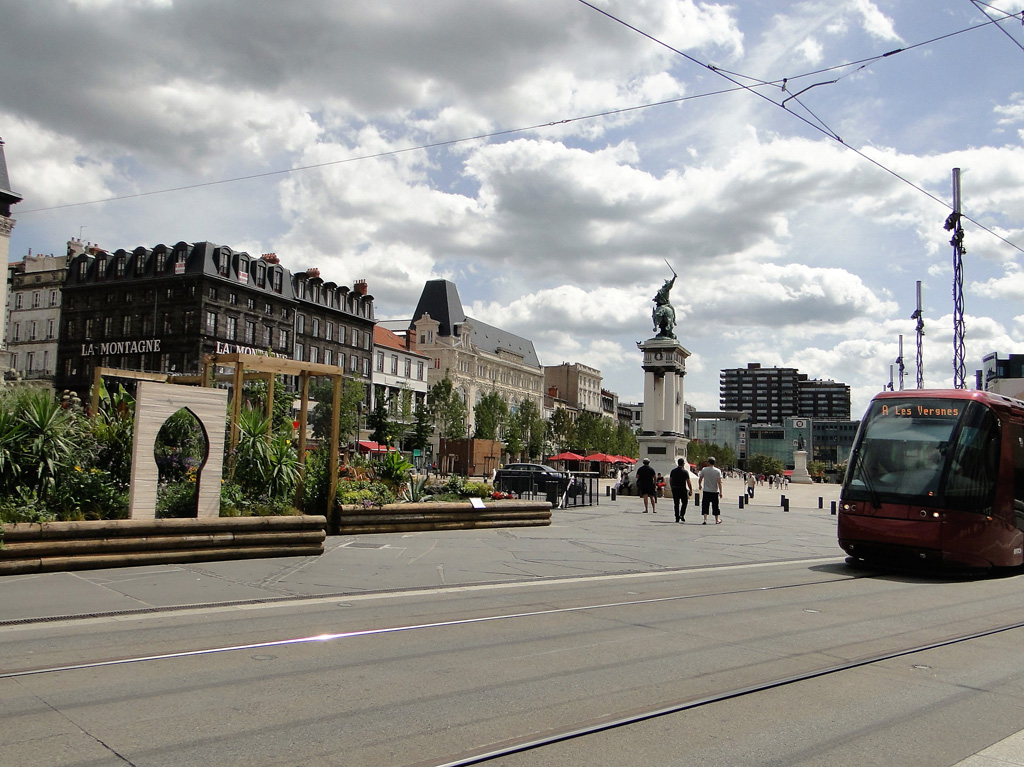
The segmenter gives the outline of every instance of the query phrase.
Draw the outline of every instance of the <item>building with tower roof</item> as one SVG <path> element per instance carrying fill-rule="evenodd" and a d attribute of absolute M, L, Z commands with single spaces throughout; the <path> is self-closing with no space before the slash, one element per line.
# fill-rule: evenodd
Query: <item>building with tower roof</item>
<path fill-rule="evenodd" d="M 533 401 L 540 413 L 543 409 L 544 371 L 532 341 L 466 315 L 456 285 L 446 279 L 426 281 L 408 329 L 418 351 L 429 357 L 428 382 L 430 386 L 447 376 L 461 394 L 469 412 L 470 429 L 473 425 L 475 405 L 490 392 L 497 392 L 513 411 L 526 399 Z"/>
<path fill-rule="evenodd" d="M 21 201 L 23 197 L 12 190 L 7 167 L 4 149 L 4 142 L 0 138 L 0 256 L 4 264 L 9 263 L 10 243 L 10 237 L 16 222 L 11 216 L 11 207 Z M 7 282 L 5 278 L 2 282 L 0 300 L 0 305 L 7 306 Z M 0 339 L 6 338 L 6 310 L 0 317 Z M 10 368 L 10 361 L 9 352 L 4 348 L 2 361 L 4 368 Z"/>

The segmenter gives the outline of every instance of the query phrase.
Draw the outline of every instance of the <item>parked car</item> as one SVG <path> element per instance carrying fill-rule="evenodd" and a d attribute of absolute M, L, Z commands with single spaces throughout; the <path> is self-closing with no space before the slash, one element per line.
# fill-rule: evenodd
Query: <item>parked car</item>
<path fill-rule="evenodd" d="M 563 493 L 570 482 L 570 476 L 545 465 L 526 463 L 514 463 L 505 466 L 497 470 L 494 480 L 495 489 L 507 492 L 513 492 L 518 495 L 527 494 L 545 494 L 549 488 L 549 483 L 556 483 L 559 495 Z"/>

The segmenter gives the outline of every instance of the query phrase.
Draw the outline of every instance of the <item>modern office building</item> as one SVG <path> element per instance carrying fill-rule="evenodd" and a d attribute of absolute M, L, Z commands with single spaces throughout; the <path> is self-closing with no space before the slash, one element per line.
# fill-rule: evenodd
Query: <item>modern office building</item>
<path fill-rule="evenodd" d="M 998 352 L 993 352 L 982 358 L 982 369 L 976 372 L 976 389 L 989 391 L 1018 399 L 1024 399 L 1024 354 L 1010 354 L 1001 360 Z"/>
<path fill-rule="evenodd" d="M 204 356 L 234 353 L 266 354 L 336 366 L 350 376 L 370 380 L 373 343 L 374 309 L 365 281 L 357 281 L 352 288 L 323 281 L 315 269 L 293 274 L 282 266 L 274 253 L 256 257 L 208 242 L 180 242 L 175 245 L 80 254 L 71 259 L 64 287 L 56 376 L 56 388 L 73 390 L 85 397 L 97 366 L 180 375 L 198 375 Z"/>
<path fill-rule="evenodd" d="M 809 380 L 807 375 L 794 368 L 764 368 L 758 363 L 749 363 L 746 368 L 723 369 L 720 374 L 720 406 L 723 411 L 741 411 L 750 413 L 750 423 L 781 425 L 787 417 L 796 416 L 813 419 L 850 420 L 850 390 L 848 385 L 832 381 Z"/>

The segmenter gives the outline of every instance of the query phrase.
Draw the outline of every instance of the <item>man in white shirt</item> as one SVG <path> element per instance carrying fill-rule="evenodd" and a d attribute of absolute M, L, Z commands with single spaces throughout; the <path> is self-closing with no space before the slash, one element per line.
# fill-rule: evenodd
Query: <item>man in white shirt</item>
<path fill-rule="evenodd" d="M 710 506 L 717 525 L 721 522 L 720 513 L 720 497 L 723 491 L 723 476 L 721 471 L 715 467 L 715 458 L 710 456 L 707 460 L 708 465 L 702 468 L 698 476 L 698 484 L 701 494 L 702 514 L 704 518 L 702 524 L 706 524 Z"/>

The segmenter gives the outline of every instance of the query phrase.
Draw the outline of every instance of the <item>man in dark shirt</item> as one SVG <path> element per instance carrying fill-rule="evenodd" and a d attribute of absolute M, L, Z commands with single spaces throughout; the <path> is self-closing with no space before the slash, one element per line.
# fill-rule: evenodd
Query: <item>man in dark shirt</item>
<path fill-rule="evenodd" d="M 676 467 L 669 473 L 669 483 L 673 500 L 673 505 L 676 522 L 684 522 L 689 495 L 692 494 L 692 484 L 689 471 L 684 458 L 678 458 Z"/>

